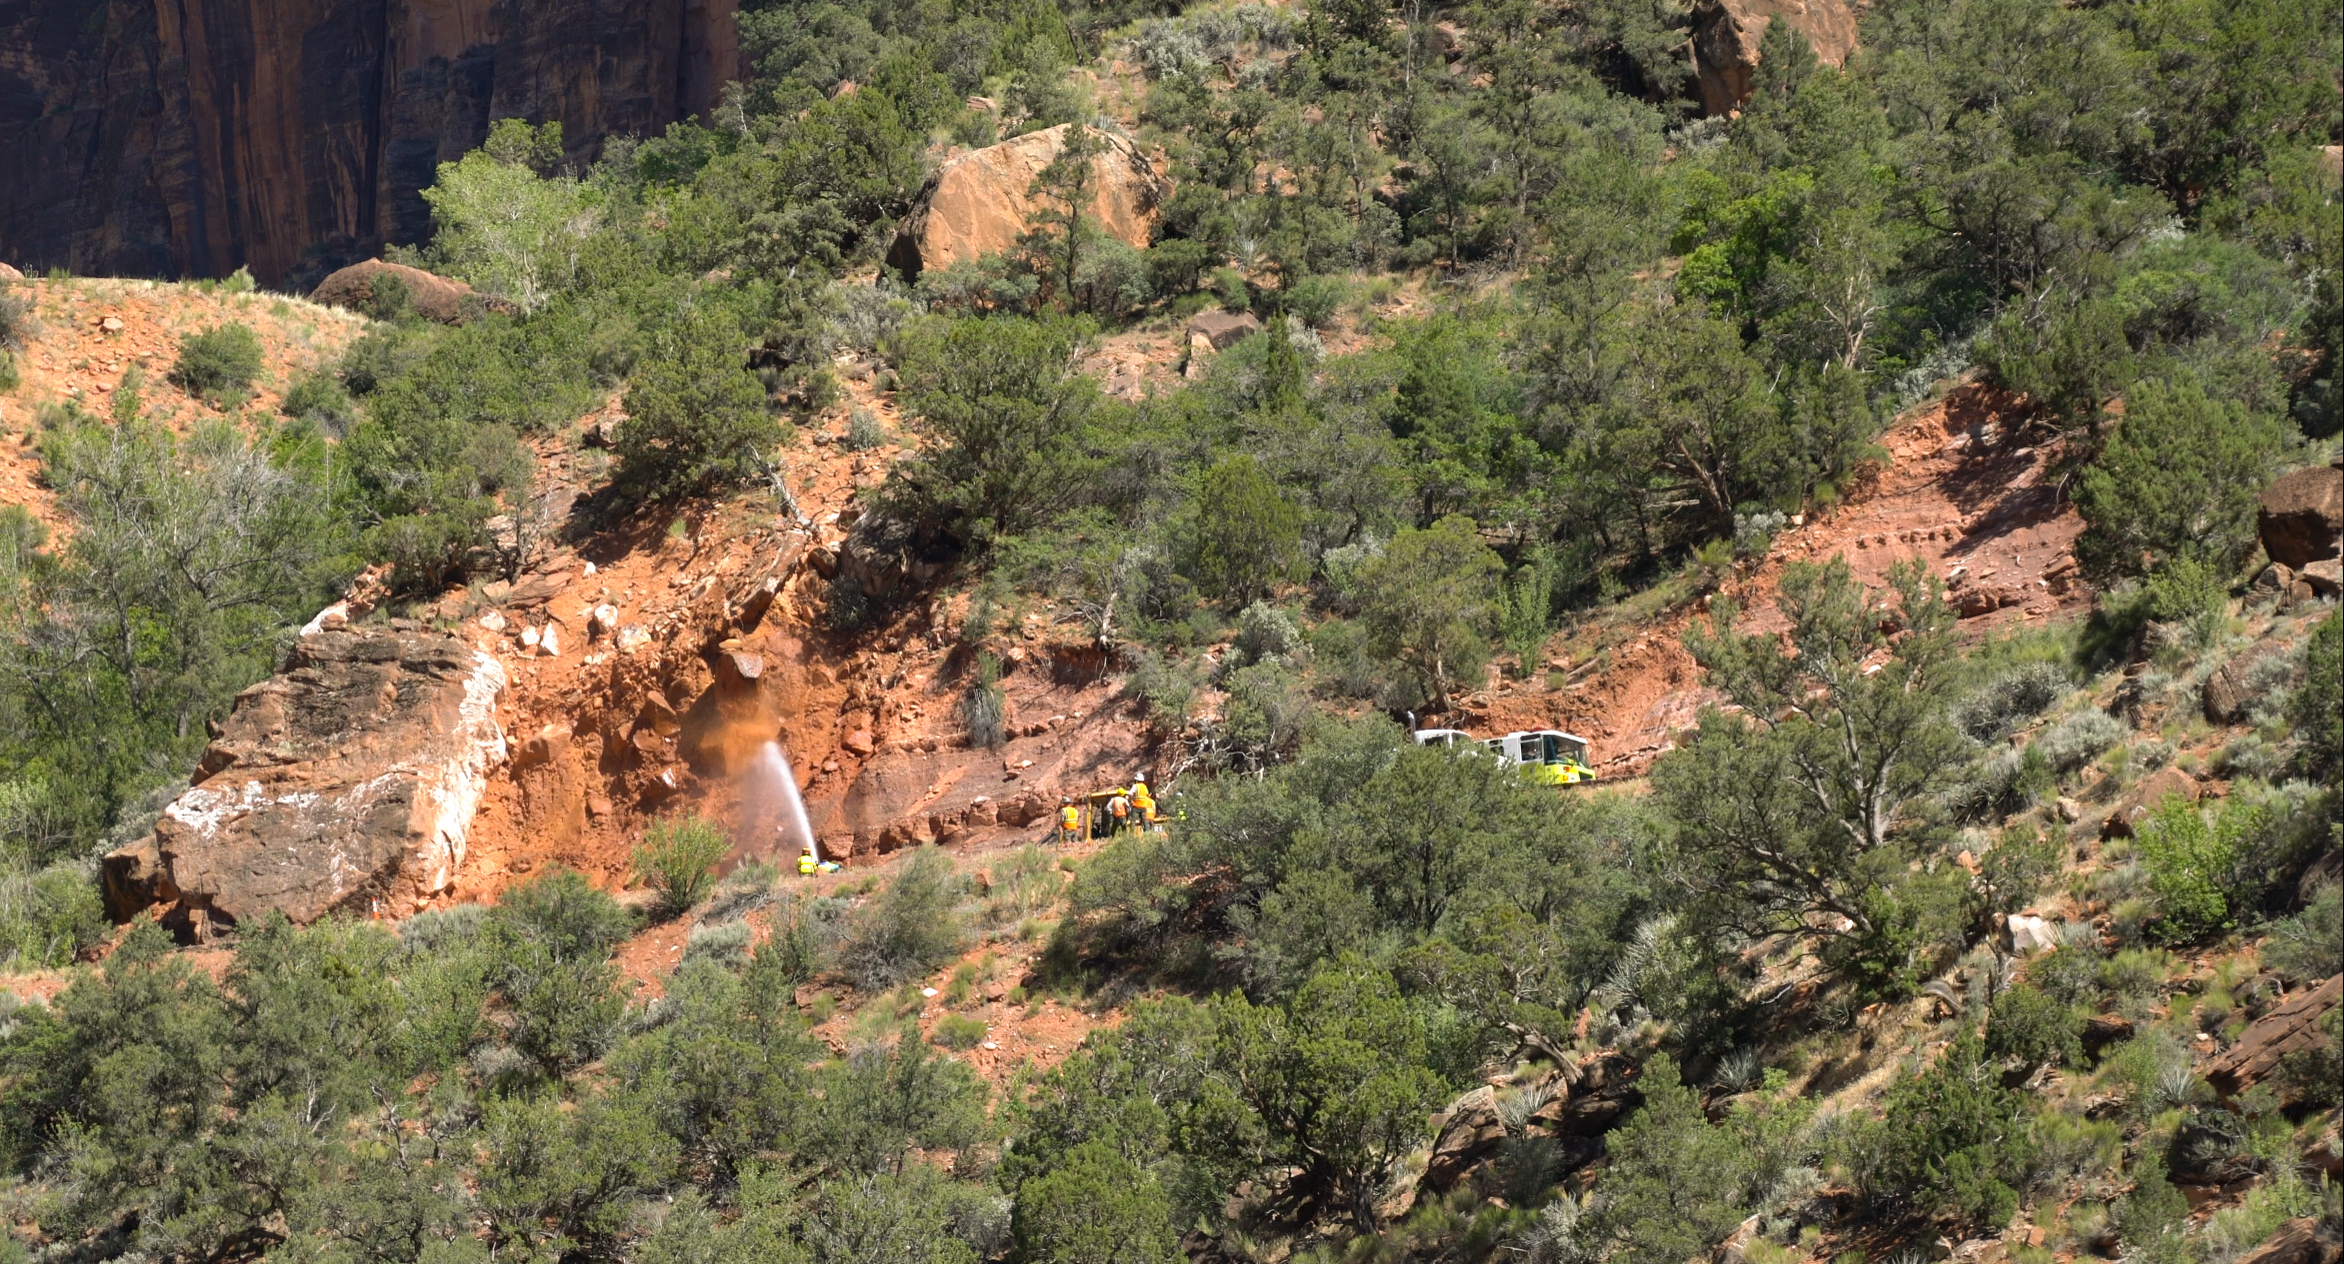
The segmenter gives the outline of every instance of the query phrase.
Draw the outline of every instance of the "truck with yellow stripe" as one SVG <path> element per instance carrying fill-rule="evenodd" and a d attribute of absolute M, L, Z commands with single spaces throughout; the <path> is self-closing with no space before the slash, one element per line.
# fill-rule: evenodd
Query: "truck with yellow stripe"
<path fill-rule="evenodd" d="M 1543 784 L 1568 785 L 1592 781 L 1597 777 L 1588 760 L 1589 744 L 1583 737 L 1557 730 L 1529 730 L 1477 741 L 1463 731 L 1451 729 L 1416 730 L 1412 735 L 1417 745 L 1486 750 L 1507 766 L 1520 767 L 1527 778 Z"/>

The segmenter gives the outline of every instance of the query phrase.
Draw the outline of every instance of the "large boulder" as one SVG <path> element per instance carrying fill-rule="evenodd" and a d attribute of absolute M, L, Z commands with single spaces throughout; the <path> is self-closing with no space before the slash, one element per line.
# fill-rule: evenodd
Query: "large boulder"
<path fill-rule="evenodd" d="M 1035 205 L 1029 191 L 1036 176 L 1060 156 L 1071 124 L 1063 124 L 952 157 L 929 179 L 890 249 L 887 261 L 911 279 L 923 271 L 1009 250 L 1026 230 Z M 1150 157 L 1126 137 L 1092 128 L 1091 135 L 1104 146 L 1091 160 L 1096 189 L 1087 212 L 1109 235 L 1136 248 L 1145 248 L 1151 240 L 1159 206 L 1169 197 L 1172 184 Z"/>
<path fill-rule="evenodd" d="M 1696 72 L 1705 113 L 1712 117 L 1728 114 L 1749 99 L 1764 34 L 1771 22 L 1783 19 L 1805 37 L 1821 62 L 1839 67 L 1856 46 L 1858 7 L 1845 0 L 1699 0 L 1692 14 L 1692 44 Z"/>
<path fill-rule="evenodd" d="M 2259 499 L 2258 528 L 2267 554 L 2276 563 L 2299 570 L 2311 562 L 2340 557 L 2339 537 L 2344 534 L 2344 469 L 2331 465 L 2306 468 L 2283 476 L 2264 490 Z"/>
<path fill-rule="evenodd" d="M 2164 768 L 2143 779 L 2121 798 L 2102 823 L 2101 834 L 2103 838 L 2132 838 L 2140 823 L 2152 815 L 2169 797 L 2178 796 L 2193 803 L 2202 797 L 2204 789 L 2194 778 L 2176 768 Z"/>
<path fill-rule="evenodd" d="M 2265 646 L 2256 651 L 2241 654 L 2225 662 L 2208 675 L 2201 689 L 2202 712 L 2208 721 L 2215 724 L 2235 724 L 2245 719 L 2256 702 L 2263 700 L 2252 693 L 2252 676 L 2258 664 L 2276 651 L 2273 647 Z"/>
<path fill-rule="evenodd" d="M 1507 1128 L 1499 1109 L 1494 1088 L 1485 1085 L 1457 1097 L 1434 1121 L 1436 1136 L 1418 1189 L 1435 1193 L 1445 1193 L 1499 1146 L 1507 1137 Z"/>
<path fill-rule="evenodd" d="M 150 905 L 170 904 L 207 922 L 233 924 L 273 910 L 304 924 L 338 910 L 362 911 L 375 904 L 400 911 L 452 885 L 491 769 L 506 759 L 506 743 L 494 711 L 507 682 L 498 662 L 453 638 L 419 632 L 338 630 L 329 623 L 298 641 L 287 670 L 245 691 L 201 760 L 192 786 L 165 810 L 150 835 L 105 857 L 104 878 L 111 912 L 123 919 Z"/>
<path fill-rule="evenodd" d="M 368 313 L 379 277 L 406 286 L 415 313 L 441 324 L 457 324 L 491 310 L 512 311 L 512 304 L 480 296 L 467 284 L 412 267 L 371 259 L 337 270 L 326 277 L 310 294 L 312 301 Z"/>

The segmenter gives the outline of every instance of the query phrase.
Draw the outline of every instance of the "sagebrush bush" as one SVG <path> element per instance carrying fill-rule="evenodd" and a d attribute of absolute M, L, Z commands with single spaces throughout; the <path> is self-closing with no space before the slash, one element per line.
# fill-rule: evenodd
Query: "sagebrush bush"
<path fill-rule="evenodd" d="M 32 302 L 14 293 L 6 285 L 0 285 L 0 354 L 24 350 L 38 330 Z"/>
<path fill-rule="evenodd" d="M 2035 739 L 2034 745 L 2054 769 L 2063 774 L 2075 771 L 2124 738 L 2128 730 L 2121 720 L 2098 709 L 2086 709 L 2060 721 Z"/>
<path fill-rule="evenodd" d="M 985 906 L 986 918 L 996 924 L 1007 924 L 1048 907 L 1062 891 L 1065 881 L 1056 856 L 1046 848 L 1028 843 L 994 866 Z"/>
<path fill-rule="evenodd" d="M 909 296 L 884 269 L 870 285 L 833 282 L 828 295 L 834 308 L 828 331 L 835 344 L 866 353 L 878 348 L 919 311 Z"/>
<path fill-rule="evenodd" d="M 1955 723 L 1975 741 L 1995 742 L 2025 721 L 2041 713 L 2065 694 L 2071 685 L 2066 672 L 2052 663 L 2028 663 L 1995 674 L 1957 702 L 1952 710 Z"/>
<path fill-rule="evenodd" d="M 857 909 L 839 951 L 839 966 L 858 987 L 874 992 L 926 974 L 959 951 L 964 930 L 957 910 L 965 885 L 942 848 L 922 846 L 909 856 L 884 892 Z"/>
<path fill-rule="evenodd" d="M 731 846 L 721 826 L 702 815 L 691 814 L 657 820 L 648 828 L 643 842 L 634 849 L 632 861 L 637 878 L 659 896 L 664 911 L 671 915 L 678 915 L 695 906 L 715 882 L 714 870 Z"/>
<path fill-rule="evenodd" d="M 464 904 L 441 909 L 428 909 L 398 923 L 398 937 L 402 947 L 409 953 L 428 956 L 443 955 L 469 945 L 476 940 L 490 910 L 477 904 Z"/>
<path fill-rule="evenodd" d="M 181 340 L 177 357 L 168 379 L 192 395 L 214 400 L 227 400 L 247 395 L 263 370 L 262 345 L 252 329 L 241 323 L 231 322 L 186 335 Z"/>
<path fill-rule="evenodd" d="M 728 970 L 737 969 L 748 961 L 753 934 L 747 922 L 735 920 L 721 923 L 706 923 L 693 927 L 687 937 L 683 959 L 687 961 L 704 959 Z"/>
<path fill-rule="evenodd" d="M 2344 887 L 2331 882 L 2320 885 L 2300 913 L 2272 924 L 2259 954 L 2264 965 L 2297 982 L 2314 982 L 2336 972 L 2344 961 Z"/>
<path fill-rule="evenodd" d="M 1298 652 L 1306 651 L 1307 644 L 1291 616 L 1286 611 L 1262 601 L 1256 601 L 1245 608 L 1239 615 L 1236 648 L 1242 656 L 1241 666 L 1272 659 L 1289 663 Z"/>
<path fill-rule="evenodd" d="M 843 446 L 851 451 L 866 451 L 880 447 L 889 442 L 889 436 L 885 428 L 869 410 L 858 405 L 850 411 L 849 421 L 842 440 Z"/>
<path fill-rule="evenodd" d="M 1958 818 L 1970 822 L 1989 822 L 2023 810 L 2057 792 L 2057 779 L 2049 761 L 2036 745 L 2022 749 L 1996 748 L 1974 762 L 1968 774 L 1948 787 L 1943 800 Z"/>
<path fill-rule="evenodd" d="M 743 862 L 717 884 L 701 914 L 704 923 L 715 923 L 735 919 L 775 901 L 774 886 L 781 872 L 774 864 L 760 860 L 748 860 Z"/>

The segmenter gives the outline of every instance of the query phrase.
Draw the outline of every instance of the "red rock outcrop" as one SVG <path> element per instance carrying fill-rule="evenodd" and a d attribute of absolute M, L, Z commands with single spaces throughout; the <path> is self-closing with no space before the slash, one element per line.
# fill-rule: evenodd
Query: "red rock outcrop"
<path fill-rule="evenodd" d="M 888 263 L 912 278 L 925 271 L 1008 250 L 1025 230 L 1034 205 L 1028 193 L 1035 176 L 1058 157 L 1071 124 L 1063 124 L 952 157 L 931 177 L 889 251 Z M 1091 135 L 1105 146 L 1092 160 L 1097 189 L 1088 212 L 1110 236 L 1140 249 L 1150 244 L 1158 206 L 1170 195 L 1170 183 L 1155 161 L 1127 138 L 1094 129 Z"/>
<path fill-rule="evenodd" d="M 2278 479 L 2261 493 L 2258 506 L 2258 530 L 2267 554 L 2275 563 L 2300 570 L 2311 562 L 2339 557 L 2339 535 L 2344 532 L 2344 470 L 2332 465 L 2297 470 Z"/>
<path fill-rule="evenodd" d="M 500 307 L 510 310 L 511 304 L 479 297 L 467 284 L 412 267 L 375 260 L 368 260 L 334 271 L 309 294 L 312 301 L 362 312 L 368 311 L 377 277 L 389 277 L 406 286 L 415 312 L 429 320 L 445 324 L 459 324 L 475 314 Z"/>
<path fill-rule="evenodd" d="M 62 265 L 78 273 L 153 276 L 223 275 L 245 264 L 264 285 L 302 287 L 335 266 L 374 255 L 384 242 L 420 242 L 431 231 L 421 194 L 438 166 L 480 143 L 492 119 L 560 120 L 572 157 L 594 158 L 607 135 L 645 134 L 715 106 L 722 83 L 738 74 L 733 0 L 556 0 L 522 5 L 482 0 L 192 0 L 180 4 L 27 2 L 0 8 L 0 147 L 11 177 L 0 190 L 0 256 L 31 270 Z"/>
<path fill-rule="evenodd" d="M 1775 20 L 1787 21 L 1807 39 L 1821 62 L 1839 67 L 1855 47 L 1857 32 L 1856 9 L 1844 0 L 1700 0 L 1693 10 L 1692 39 L 1695 66 L 1704 112 L 1711 117 L 1730 113 L 1748 99 L 1759 60 L 1759 49 L 1766 29 Z"/>
<path fill-rule="evenodd" d="M 1463 1179 L 1477 1163 L 1492 1154 L 1507 1136 L 1507 1128 L 1499 1110 L 1494 1089 L 1485 1085 L 1467 1092 L 1451 1102 L 1435 1121 L 1436 1136 L 1419 1187 L 1422 1192 L 1445 1193 Z"/>
<path fill-rule="evenodd" d="M 2245 1255 L 2239 1257 L 2233 1264 L 2337 1264 L 2344 1256 L 2344 1235 L 2340 1235 L 2335 1225 L 2308 1216 L 2285 1222 L 2262 1243 Z"/>
<path fill-rule="evenodd" d="M 2204 1068 L 2203 1075 L 2207 1082 L 2226 1097 L 2248 1090 L 2270 1075 L 2289 1052 L 2317 1046 L 2326 1037 L 2318 1028 L 2319 1019 L 2344 999 L 2344 975 L 2335 975 L 2318 986 L 2295 994 L 2269 1013 L 2252 1023 L 2230 1048 Z"/>
<path fill-rule="evenodd" d="M 324 626 L 300 639 L 288 669 L 238 695 L 234 710 L 200 761 L 193 786 L 167 808 L 152 834 L 104 858 L 107 901 L 118 918 L 166 902 L 206 920 L 234 923 L 275 909 L 302 923 L 338 910 L 364 910 L 376 899 L 401 914 L 453 883 L 490 771 L 507 757 L 495 709 L 507 678 L 495 660 L 450 637 L 411 631 L 364 632 Z"/>

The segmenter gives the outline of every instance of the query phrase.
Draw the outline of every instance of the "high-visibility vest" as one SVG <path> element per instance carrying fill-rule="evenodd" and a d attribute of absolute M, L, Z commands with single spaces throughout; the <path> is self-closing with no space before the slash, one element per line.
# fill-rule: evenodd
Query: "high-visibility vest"
<path fill-rule="evenodd" d="M 1076 830 L 1080 824 L 1080 810 L 1072 805 L 1062 807 L 1060 815 L 1061 827 L 1066 830 Z"/>
<path fill-rule="evenodd" d="M 1129 810 L 1129 802 L 1124 796 L 1118 795 L 1111 799 L 1109 806 L 1112 814 L 1118 818 L 1126 817 Z"/>
<path fill-rule="evenodd" d="M 1135 785 L 1129 796 L 1133 807 L 1142 815 L 1152 815 L 1155 806 L 1152 798 L 1144 784 Z"/>
<path fill-rule="evenodd" d="M 817 860 L 811 851 L 801 852 L 798 862 L 798 870 L 801 875 L 812 875 L 817 872 Z"/>

